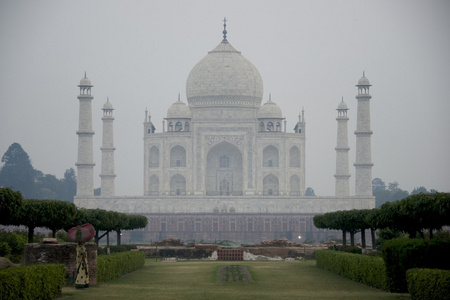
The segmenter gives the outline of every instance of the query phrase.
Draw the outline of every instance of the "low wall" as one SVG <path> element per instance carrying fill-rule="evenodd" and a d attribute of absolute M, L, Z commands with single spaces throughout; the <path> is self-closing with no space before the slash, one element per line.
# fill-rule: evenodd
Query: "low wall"
<path fill-rule="evenodd" d="M 211 257 L 215 251 L 218 251 L 218 245 L 207 245 L 203 247 L 197 247 L 197 244 L 195 248 L 191 247 L 179 247 L 161 246 L 138 246 L 139 250 L 145 252 L 147 258 L 156 257 L 176 257 L 184 259 L 207 259 Z M 303 257 L 310 254 L 319 249 L 326 249 L 327 247 L 323 245 L 310 245 L 302 247 L 239 247 L 242 252 L 246 252 L 256 256 L 279 257 L 283 259 L 290 257 Z M 231 248 L 223 247 L 226 249 L 233 249 Z"/>
<path fill-rule="evenodd" d="M 76 243 L 45 244 L 31 243 L 25 245 L 24 254 L 24 265 L 38 264 L 55 263 L 64 264 L 66 268 L 66 279 L 73 283 L 76 270 Z M 87 243 L 86 246 L 88 256 L 88 265 L 90 285 L 95 285 L 97 281 L 97 245 L 93 243 Z"/>

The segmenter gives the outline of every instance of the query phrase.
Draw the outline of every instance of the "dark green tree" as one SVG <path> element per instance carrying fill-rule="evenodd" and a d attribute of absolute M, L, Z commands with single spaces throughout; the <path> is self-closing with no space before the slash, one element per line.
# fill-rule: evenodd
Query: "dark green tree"
<path fill-rule="evenodd" d="M 48 174 L 44 174 L 40 171 L 36 171 L 36 176 L 35 180 L 36 184 L 36 190 L 33 198 L 38 199 L 58 199 L 59 201 L 59 196 L 62 190 L 62 185 L 59 179 L 57 179 L 55 175 Z"/>
<path fill-rule="evenodd" d="M 132 230 L 146 227 L 148 223 L 148 221 L 147 217 L 140 215 L 129 215 L 129 221 L 128 226 L 123 229 L 128 230 Z"/>
<path fill-rule="evenodd" d="M 376 202 L 376 207 L 381 207 L 384 203 L 389 202 L 400 200 L 405 198 L 409 195 L 408 191 L 403 190 L 399 188 L 399 184 L 395 181 L 388 184 L 387 188 L 385 184 L 380 178 L 376 178 L 372 180 L 372 189 Z"/>
<path fill-rule="evenodd" d="M 77 210 L 76 206 L 72 203 L 56 200 L 40 200 L 45 203 L 44 208 L 42 212 L 42 222 L 43 226 L 49 228 L 52 232 L 52 237 L 55 238 L 57 231 L 66 227 L 66 224 L 71 224 L 76 218 L 77 214 Z"/>
<path fill-rule="evenodd" d="M 122 229 L 127 230 L 132 230 L 146 227 L 148 223 L 148 221 L 147 217 L 140 215 L 128 215 L 128 225 L 124 228 Z"/>
<path fill-rule="evenodd" d="M 129 219 L 130 219 L 128 215 L 122 213 L 114 212 L 115 216 L 114 215 L 115 222 L 115 226 L 114 230 L 116 231 L 117 235 L 117 245 L 120 245 L 121 243 L 121 238 L 122 230 L 129 226 Z"/>
<path fill-rule="evenodd" d="M 305 192 L 305 196 L 316 196 L 315 193 L 314 189 L 310 187 L 307 187 Z"/>
<path fill-rule="evenodd" d="M 382 191 L 386 190 L 386 186 L 382 179 L 378 178 L 374 178 L 372 181 L 372 189 L 374 194 Z"/>
<path fill-rule="evenodd" d="M 64 178 L 62 180 L 63 186 L 63 190 L 61 194 L 59 196 L 59 200 L 67 201 L 69 202 L 73 202 L 74 197 L 76 194 L 77 183 L 76 178 L 75 170 L 72 168 L 66 170 L 64 174 Z"/>
<path fill-rule="evenodd" d="M 14 217 L 18 212 L 23 202 L 22 196 L 20 192 L 16 192 L 9 188 L 0 188 L 0 224 L 5 225 L 11 225 L 14 219 Z"/>
<path fill-rule="evenodd" d="M 387 228 L 394 230 L 405 232 L 412 238 L 416 237 L 419 233 L 420 237 L 424 237 L 424 230 L 429 230 L 431 237 L 434 230 L 438 230 L 450 223 L 450 193 L 444 193 L 424 194 L 420 194 L 412 195 L 400 201 L 392 202 L 388 202 L 382 205 L 378 219 L 378 228 L 384 229 Z"/>
<path fill-rule="evenodd" d="M 34 196 L 35 186 L 35 171 L 28 155 L 18 143 L 13 143 L 4 154 L 1 160 L 4 164 L 0 171 L 0 186 L 8 187 L 21 192 L 24 198 L 31 198 Z"/>
<path fill-rule="evenodd" d="M 25 199 L 19 210 L 15 216 L 13 221 L 11 225 L 22 225 L 28 227 L 28 242 L 33 244 L 34 234 L 34 229 L 37 227 L 44 227 L 45 225 L 42 218 L 42 215 L 45 210 L 45 203 L 41 200 L 35 200 Z"/>
<path fill-rule="evenodd" d="M 431 193 L 424 187 L 422 186 L 414 188 L 411 192 L 411 195 L 414 195 L 422 193 L 423 194 L 427 194 Z"/>

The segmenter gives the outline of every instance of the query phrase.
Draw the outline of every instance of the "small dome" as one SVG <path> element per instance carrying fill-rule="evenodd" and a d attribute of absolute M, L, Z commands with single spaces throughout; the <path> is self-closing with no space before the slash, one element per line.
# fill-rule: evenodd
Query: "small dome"
<path fill-rule="evenodd" d="M 80 82 L 79 86 L 88 86 L 92 87 L 94 85 L 92 85 L 90 80 L 86 77 L 86 73 L 84 77 L 84 78 L 81 79 Z"/>
<path fill-rule="evenodd" d="M 112 105 L 109 101 L 109 98 L 105 104 L 104 104 L 102 109 L 105 110 L 114 110 L 113 106 Z"/>
<path fill-rule="evenodd" d="M 283 118 L 282 116 L 282 112 L 279 106 L 269 98 L 269 101 L 268 101 L 259 109 L 258 114 L 258 118 Z"/>
<path fill-rule="evenodd" d="M 191 113 L 190 109 L 185 103 L 180 100 L 178 100 L 170 106 L 167 112 L 167 118 L 191 118 Z"/>
<path fill-rule="evenodd" d="M 359 79 L 357 86 L 371 86 L 370 82 L 369 81 L 365 76 L 363 72 L 363 76 Z"/>
<path fill-rule="evenodd" d="M 342 100 L 339 104 L 337 110 L 348 110 L 348 107 L 344 101 Z"/>

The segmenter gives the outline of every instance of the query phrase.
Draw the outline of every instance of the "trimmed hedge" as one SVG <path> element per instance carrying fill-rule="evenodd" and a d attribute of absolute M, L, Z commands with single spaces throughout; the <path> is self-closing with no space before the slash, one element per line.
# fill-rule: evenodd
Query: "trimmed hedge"
<path fill-rule="evenodd" d="M 411 299 L 415 300 L 430 299 L 450 300 L 450 271 L 446 270 L 430 269 L 420 269 L 416 268 L 407 270 L 406 275 L 408 287 L 408 290 L 411 295 Z"/>
<path fill-rule="evenodd" d="M 385 290 L 388 289 L 388 279 L 386 275 L 386 268 L 383 259 L 380 257 L 376 257 L 329 250 L 318 250 L 316 253 L 316 266 L 326 269 L 355 281 L 371 286 Z"/>
<path fill-rule="evenodd" d="M 19 267 L 12 267 L 0 270 L 0 299 L 6 299 L 10 300 L 17 299 L 51 299 L 61 295 L 61 290 L 65 282 L 65 266 L 61 264 L 41 264 L 39 265 L 31 265 Z"/>
<path fill-rule="evenodd" d="M 123 245 L 113 245 L 109 246 L 110 250 L 110 253 L 127 252 L 133 249 L 137 249 L 137 245 L 130 245 L 125 244 Z M 100 255 L 107 255 L 107 247 L 105 246 L 101 247 L 99 247 L 97 252 L 99 256 Z"/>
<path fill-rule="evenodd" d="M 332 250 L 339 251 L 356 254 L 362 254 L 362 249 L 358 247 L 354 246 L 344 245 L 334 245 L 329 247 L 328 246 L 328 250 Z"/>
<path fill-rule="evenodd" d="M 450 242 L 437 239 L 430 240 L 418 239 L 403 239 L 395 239 L 388 241 L 383 245 L 382 252 L 383 258 L 385 262 L 387 275 L 389 279 L 389 290 L 392 292 L 407 292 L 406 272 L 408 269 L 417 268 L 450 269 L 450 258 L 448 254 L 450 253 Z"/>
<path fill-rule="evenodd" d="M 125 252 L 113 253 L 109 255 L 102 255 L 97 257 L 97 281 L 98 283 L 106 281 L 117 278 L 124 274 L 134 271 L 144 266 L 145 260 L 145 252 L 131 251 L 129 252 Z"/>

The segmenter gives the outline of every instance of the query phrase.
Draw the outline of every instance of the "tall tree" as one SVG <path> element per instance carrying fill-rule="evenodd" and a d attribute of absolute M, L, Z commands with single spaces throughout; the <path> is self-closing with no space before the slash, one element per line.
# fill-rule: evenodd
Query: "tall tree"
<path fill-rule="evenodd" d="M 47 174 L 44 175 L 41 171 L 36 171 L 37 176 L 35 180 L 36 182 L 36 192 L 34 196 L 35 199 L 60 199 L 60 195 L 62 191 L 62 185 L 61 180 L 57 179 L 55 175 Z"/>
<path fill-rule="evenodd" d="M 387 202 L 391 202 L 404 199 L 409 195 L 408 191 L 400 189 L 399 185 L 396 181 L 389 183 L 387 187 L 385 183 L 379 178 L 374 178 L 372 181 L 372 192 L 375 197 L 376 201 L 376 207 L 380 207 Z"/>
<path fill-rule="evenodd" d="M 62 195 L 60 195 L 60 200 L 71 202 L 73 202 L 74 196 L 76 195 L 77 181 L 75 170 L 72 168 L 65 170 L 64 177 L 64 179 L 62 179 L 64 187 Z"/>
<path fill-rule="evenodd" d="M 427 194 L 431 193 L 424 187 L 422 186 L 414 188 L 411 192 L 411 195 L 414 195 L 422 193 L 423 194 Z"/>
<path fill-rule="evenodd" d="M 374 178 L 372 181 L 372 190 L 374 194 L 378 193 L 382 191 L 386 190 L 386 186 L 383 180 L 379 178 Z"/>
<path fill-rule="evenodd" d="M 28 155 L 23 149 L 21 145 L 13 142 L 3 156 L 1 160 L 4 164 L 0 171 L 0 186 L 8 187 L 21 192 L 24 198 L 29 198 L 33 197 L 35 189 L 35 171 Z"/>

